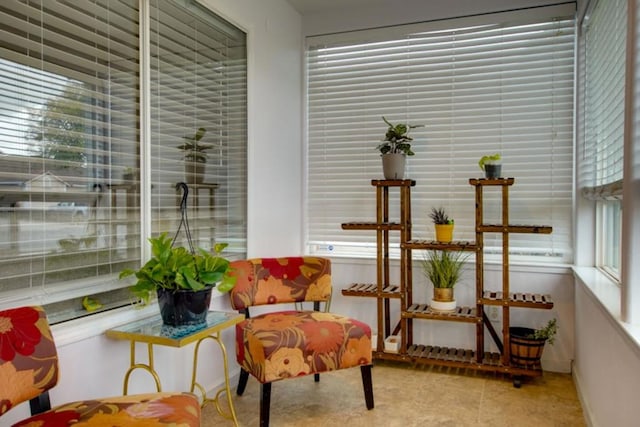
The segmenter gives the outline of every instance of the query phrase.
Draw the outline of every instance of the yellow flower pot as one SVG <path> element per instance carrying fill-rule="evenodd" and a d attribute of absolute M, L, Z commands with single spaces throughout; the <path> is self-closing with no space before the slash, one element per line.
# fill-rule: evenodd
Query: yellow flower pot
<path fill-rule="evenodd" d="M 454 224 L 435 224 L 436 241 L 443 243 L 447 243 L 452 241 L 452 239 Z"/>

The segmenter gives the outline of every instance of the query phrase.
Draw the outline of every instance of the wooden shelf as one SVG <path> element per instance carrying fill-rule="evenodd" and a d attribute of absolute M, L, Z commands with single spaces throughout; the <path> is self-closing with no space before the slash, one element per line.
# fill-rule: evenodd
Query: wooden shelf
<path fill-rule="evenodd" d="M 507 301 L 504 300 L 503 296 L 503 292 L 485 290 L 483 294 L 482 304 L 487 305 L 495 305 L 502 306 L 506 303 L 511 307 L 516 307 L 540 309 L 551 309 L 554 305 L 550 295 L 546 294 L 520 293 L 509 293 Z"/>
<path fill-rule="evenodd" d="M 455 311 L 451 312 L 445 312 L 433 310 L 426 304 L 413 304 L 400 314 L 404 318 L 425 319 L 451 321 L 474 323 L 480 322 L 483 318 L 476 316 L 476 307 L 456 307 Z"/>
<path fill-rule="evenodd" d="M 499 178 L 495 179 L 477 178 L 470 178 L 469 183 L 473 186 L 502 186 L 507 185 L 509 186 L 514 184 L 515 180 L 514 178 Z"/>
<path fill-rule="evenodd" d="M 399 361 L 415 364 L 419 363 L 485 371 L 500 372 L 514 376 L 514 386 L 519 387 L 519 376 L 537 376 L 543 374 L 540 365 L 529 368 L 511 365 L 509 328 L 510 322 L 509 309 L 516 307 L 539 309 L 551 309 L 554 305 L 549 295 L 530 293 L 509 293 L 509 251 L 507 233 L 550 234 L 553 227 L 542 225 L 522 225 L 509 223 L 508 206 L 508 189 L 515 181 L 514 177 L 493 179 L 473 178 L 468 181 L 475 189 L 475 241 L 454 241 L 446 243 L 433 240 L 412 238 L 411 205 L 410 188 L 416 184 L 414 180 L 372 180 L 371 184 L 376 188 L 376 222 L 350 222 L 342 224 L 344 230 L 369 230 L 377 232 L 377 280 L 375 284 L 356 283 L 341 291 L 344 296 L 369 297 L 377 298 L 377 329 L 380 336 L 400 335 L 402 345 L 397 353 L 376 351 L 372 354 L 375 359 Z M 457 307 L 452 313 L 432 310 L 428 304 L 413 301 L 413 250 L 475 251 L 476 284 L 474 305 Z M 475 350 L 414 344 L 414 323 L 421 320 L 450 321 L 475 325 Z M 502 233 L 502 292 L 485 290 L 484 277 L 483 233 Z M 499 224 L 483 224 L 483 187 L 496 187 L 501 193 L 502 218 Z M 398 285 L 389 285 L 391 274 L 389 251 L 390 244 L 388 231 L 398 231 L 400 235 L 400 279 Z M 503 307 L 502 333 L 496 331 L 485 314 L 484 305 Z M 389 187 L 397 187 L 400 193 L 399 204 L 400 210 L 398 222 L 391 222 L 389 216 Z M 497 353 L 485 352 L 485 335 L 487 329 L 499 349 Z M 390 309 L 392 298 L 400 302 L 400 311 Z M 396 316 L 399 312 L 400 320 L 392 331 L 391 315 Z"/>
<path fill-rule="evenodd" d="M 500 224 L 482 224 L 477 227 L 477 232 L 496 232 L 500 233 L 504 232 L 511 233 L 542 234 L 550 234 L 552 231 L 552 227 L 543 225 L 511 225 L 504 226 Z"/>
<path fill-rule="evenodd" d="M 342 294 L 346 296 L 374 297 L 383 298 L 401 298 L 400 287 L 397 285 L 388 285 L 384 287 L 381 292 L 378 292 L 378 288 L 377 284 L 361 284 L 357 283 L 351 285 L 347 288 L 342 290 Z"/>
<path fill-rule="evenodd" d="M 475 251 L 479 248 L 475 244 L 475 242 L 463 241 L 454 241 L 446 243 L 440 242 L 433 240 L 413 239 L 402 244 L 402 249 L 422 250 L 448 250 L 471 251 Z"/>
<path fill-rule="evenodd" d="M 347 230 L 402 230 L 405 228 L 402 224 L 395 222 L 384 223 L 368 222 L 348 222 L 341 225 L 342 229 Z"/>

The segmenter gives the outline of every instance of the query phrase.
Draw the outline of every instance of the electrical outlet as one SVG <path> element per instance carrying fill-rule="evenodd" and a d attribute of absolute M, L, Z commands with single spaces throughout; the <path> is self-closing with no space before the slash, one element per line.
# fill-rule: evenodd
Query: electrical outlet
<path fill-rule="evenodd" d="M 491 321 L 500 321 L 499 311 L 499 307 L 495 306 L 490 306 L 488 316 Z"/>

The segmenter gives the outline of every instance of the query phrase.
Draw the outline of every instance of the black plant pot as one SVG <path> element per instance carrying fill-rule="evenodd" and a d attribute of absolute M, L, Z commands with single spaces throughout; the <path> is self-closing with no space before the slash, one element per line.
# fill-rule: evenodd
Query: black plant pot
<path fill-rule="evenodd" d="M 157 290 L 158 300 L 160 311 L 164 324 L 172 326 L 197 325 L 205 323 L 211 299 L 212 288 L 209 287 L 199 291 L 181 290 L 168 290 L 161 288 Z"/>

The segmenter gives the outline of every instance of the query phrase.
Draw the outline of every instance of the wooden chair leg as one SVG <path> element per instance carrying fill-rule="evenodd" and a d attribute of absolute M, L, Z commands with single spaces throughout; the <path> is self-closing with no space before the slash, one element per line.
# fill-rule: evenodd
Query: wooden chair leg
<path fill-rule="evenodd" d="M 260 412 L 260 427 L 268 427 L 269 423 L 270 405 L 271 387 L 271 383 L 262 383 L 261 386 Z"/>
<path fill-rule="evenodd" d="M 371 369 L 372 365 L 363 365 L 359 368 L 361 368 L 361 373 L 366 405 L 367 409 L 370 410 L 374 408 L 374 400 L 373 393 L 372 380 Z"/>
<path fill-rule="evenodd" d="M 239 378 L 237 389 L 237 395 L 240 396 L 244 393 L 248 380 L 249 375 L 248 371 L 243 370 L 245 369 L 240 369 L 240 373 Z"/>

